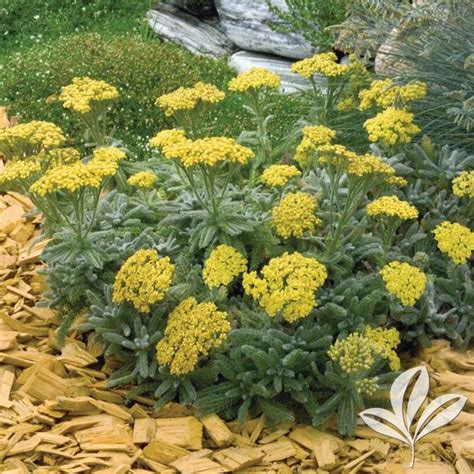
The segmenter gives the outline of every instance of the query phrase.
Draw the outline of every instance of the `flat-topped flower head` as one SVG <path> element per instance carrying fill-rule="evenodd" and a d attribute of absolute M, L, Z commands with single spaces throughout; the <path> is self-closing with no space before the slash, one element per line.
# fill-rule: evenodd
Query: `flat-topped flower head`
<path fill-rule="evenodd" d="M 392 261 L 383 267 L 380 272 L 382 278 L 388 291 L 399 299 L 404 306 L 412 306 L 416 303 L 423 293 L 425 289 L 427 281 L 426 275 L 418 268 L 404 262 Z"/>
<path fill-rule="evenodd" d="M 359 155 L 350 159 L 347 169 L 347 173 L 354 176 L 361 177 L 368 175 L 376 175 L 388 177 L 395 175 L 396 171 L 392 166 L 385 162 L 384 162 L 382 158 L 369 154 Z"/>
<path fill-rule="evenodd" d="M 136 310 L 142 313 L 146 313 L 150 311 L 152 305 L 162 300 L 165 296 L 170 286 L 174 271 L 174 266 L 168 257 L 160 257 L 157 251 L 152 249 L 144 249 L 138 251 L 126 260 L 115 277 L 115 281 L 113 287 L 113 301 L 118 304 L 126 302 L 132 303 Z"/>
<path fill-rule="evenodd" d="M 328 127 L 321 125 L 316 125 L 314 126 L 307 126 L 303 128 L 303 139 L 296 149 L 295 154 L 295 160 L 301 165 L 307 164 L 312 154 L 315 153 L 320 146 L 327 145 L 335 138 L 336 132 Z"/>
<path fill-rule="evenodd" d="M 291 67 L 291 71 L 298 74 L 303 77 L 309 79 L 318 73 L 328 77 L 336 77 L 345 74 L 348 70 L 348 65 L 337 64 L 337 56 L 331 52 L 316 54 L 312 57 L 294 63 Z"/>
<path fill-rule="evenodd" d="M 120 149 L 113 147 L 101 147 L 94 150 L 92 158 L 87 165 L 88 169 L 98 178 L 102 180 L 107 177 L 113 176 L 117 171 L 119 166 L 119 162 L 125 158 L 126 154 Z"/>
<path fill-rule="evenodd" d="M 98 104 L 111 101 L 118 98 L 119 94 L 116 88 L 104 81 L 92 79 L 88 77 L 77 77 L 73 79 L 72 84 L 63 87 L 60 95 L 59 100 L 63 102 L 63 106 L 72 110 L 80 114 L 86 114 L 91 112 L 93 107 Z"/>
<path fill-rule="evenodd" d="M 8 161 L 3 171 L 0 171 L 0 189 L 6 189 L 16 184 L 22 185 L 32 181 L 31 180 L 35 174 L 40 172 L 41 168 L 40 162 L 38 160 L 30 159 L 28 160 L 12 160 Z"/>
<path fill-rule="evenodd" d="M 264 170 L 262 174 L 261 179 L 264 184 L 268 186 L 275 187 L 282 187 L 286 185 L 291 178 L 301 176 L 301 172 L 294 166 L 288 165 L 272 165 Z"/>
<path fill-rule="evenodd" d="M 73 164 L 81 159 L 80 153 L 77 149 L 70 147 L 64 148 L 58 148 L 50 150 L 46 153 L 42 153 L 38 156 L 41 161 L 47 161 L 50 167 Z"/>
<path fill-rule="evenodd" d="M 226 339 L 231 327 L 230 323 L 227 318 L 227 313 L 219 310 L 213 302 L 199 303 L 195 298 L 191 297 L 182 301 L 169 315 L 163 339 L 156 346 L 157 359 L 160 364 L 169 367 L 170 373 L 175 376 L 182 376 L 191 372 L 196 368 L 200 357 L 207 356 L 210 350 L 219 347 Z"/>
<path fill-rule="evenodd" d="M 167 129 L 159 132 L 154 137 L 149 140 L 149 142 L 152 147 L 160 149 L 164 156 L 169 159 L 175 159 L 179 157 L 182 152 L 183 146 L 185 147 L 192 142 L 187 138 L 185 132 L 179 129 Z"/>
<path fill-rule="evenodd" d="M 315 197 L 303 192 L 297 192 L 288 194 L 282 198 L 278 205 L 275 206 L 272 211 L 272 223 L 278 235 L 285 239 L 292 237 L 302 238 L 305 233 L 314 234 L 315 228 L 322 221 L 314 215 L 317 207 L 317 201 Z"/>
<path fill-rule="evenodd" d="M 247 71 L 241 73 L 230 81 L 228 86 L 230 91 L 239 92 L 246 92 L 250 90 L 256 90 L 264 88 L 273 89 L 279 89 L 281 85 L 281 80 L 278 75 L 264 68 L 254 67 Z"/>
<path fill-rule="evenodd" d="M 318 147 L 318 161 L 320 165 L 326 166 L 330 166 L 340 168 L 346 168 L 348 164 L 357 159 L 358 155 L 354 152 L 348 149 L 344 145 L 336 144 L 325 144 Z"/>
<path fill-rule="evenodd" d="M 372 345 L 366 337 L 358 333 L 353 333 L 344 339 L 339 339 L 329 348 L 328 355 L 331 360 L 339 364 L 339 365 L 344 372 L 350 375 L 362 371 L 369 370 L 375 362 L 376 354 Z"/>
<path fill-rule="evenodd" d="M 418 218 L 418 210 L 408 202 L 400 200 L 397 196 L 383 196 L 367 204 L 367 214 L 370 216 L 384 216 L 406 220 Z"/>
<path fill-rule="evenodd" d="M 56 125 L 52 123 L 43 121 L 31 121 L 31 122 L 19 124 L 13 127 L 7 128 L 0 127 L 0 152 L 8 159 L 14 157 L 18 158 L 23 157 L 27 157 L 62 146 L 66 140 L 62 130 Z"/>
<path fill-rule="evenodd" d="M 203 165 L 212 167 L 224 162 L 244 165 L 255 156 L 253 151 L 249 148 L 239 144 L 233 139 L 225 137 L 211 137 L 199 139 L 185 143 L 179 143 L 169 155 L 179 159 L 183 166 L 187 168 L 197 165 Z"/>
<path fill-rule="evenodd" d="M 247 261 L 244 256 L 233 247 L 223 244 L 212 250 L 212 251 L 204 264 L 203 273 L 203 278 L 206 284 L 210 288 L 214 288 L 222 285 L 225 286 L 229 285 L 236 277 L 247 270 Z"/>
<path fill-rule="evenodd" d="M 69 165 L 62 165 L 50 169 L 34 183 L 30 187 L 30 192 L 41 197 L 57 192 L 62 191 L 73 193 L 84 187 L 98 188 L 102 181 L 101 177 L 97 175 L 85 164 L 80 161 Z"/>
<path fill-rule="evenodd" d="M 469 260 L 474 249 L 474 233 L 469 228 L 457 223 L 452 223 L 448 221 L 444 221 L 435 228 L 433 232 L 439 249 L 441 252 L 446 253 L 453 262 L 457 264 L 464 264 Z"/>
<path fill-rule="evenodd" d="M 421 99 L 425 97 L 427 92 L 427 88 L 426 83 L 418 81 L 401 86 L 395 85 L 391 79 L 374 80 L 368 89 L 363 90 L 359 93 L 360 105 L 359 107 L 362 112 L 374 106 L 385 108 L 391 107 L 396 105 L 397 100 L 404 105 L 412 101 Z"/>
<path fill-rule="evenodd" d="M 411 142 L 413 136 L 420 132 L 420 128 L 413 123 L 414 115 L 406 110 L 390 107 L 385 110 L 374 117 L 369 119 L 364 122 L 364 128 L 368 131 L 370 142 L 380 142 L 386 145 L 406 144 Z"/>
<path fill-rule="evenodd" d="M 200 82 L 191 87 L 180 87 L 174 91 L 163 95 L 157 98 L 156 105 L 165 110 L 165 116 L 171 116 L 181 111 L 189 111 L 194 109 L 198 104 L 203 103 L 215 104 L 224 99 L 225 93 L 221 91 L 214 85 Z"/>
<path fill-rule="evenodd" d="M 401 363 L 396 351 L 397 346 L 400 344 L 401 340 L 399 331 L 395 328 L 385 329 L 387 328 L 373 328 L 367 325 L 364 329 L 363 334 L 370 342 L 373 345 L 378 356 L 388 360 L 390 367 L 393 371 L 398 371 L 401 367 Z"/>
<path fill-rule="evenodd" d="M 458 197 L 463 197 L 474 198 L 474 171 L 463 171 L 460 175 L 453 179 L 452 184 L 453 194 Z"/>
<path fill-rule="evenodd" d="M 324 283 L 327 277 L 326 267 L 314 258 L 305 257 L 297 251 L 291 254 L 286 253 L 279 257 L 273 258 L 261 271 L 261 278 L 255 272 L 245 273 L 243 279 L 243 286 L 246 294 L 256 300 L 269 316 L 273 317 L 280 312 L 286 321 L 292 323 L 307 316 L 318 305 L 314 294 Z"/>
<path fill-rule="evenodd" d="M 134 174 L 129 177 L 127 181 L 128 185 L 146 189 L 148 188 L 152 188 L 155 183 L 157 179 L 156 174 L 151 171 L 142 171 Z"/>

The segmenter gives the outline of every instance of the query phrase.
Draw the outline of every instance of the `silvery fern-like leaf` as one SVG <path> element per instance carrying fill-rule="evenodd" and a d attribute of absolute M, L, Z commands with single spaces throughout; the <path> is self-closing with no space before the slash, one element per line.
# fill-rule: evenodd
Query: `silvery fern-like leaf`
<path fill-rule="evenodd" d="M 424 411 L 418 421 L 414 437 L 415 441 L 417 441 L 431 432 L 441 427 L 446 425 L 455 419 L 462 410 L 467 401 L 467 397 L 454 394 L 447 394 L 439 397 L 432 401 Z M 437 415 L 433 416 L 442 406 L 456 399 L 456 401 L 438 413 Z"/>

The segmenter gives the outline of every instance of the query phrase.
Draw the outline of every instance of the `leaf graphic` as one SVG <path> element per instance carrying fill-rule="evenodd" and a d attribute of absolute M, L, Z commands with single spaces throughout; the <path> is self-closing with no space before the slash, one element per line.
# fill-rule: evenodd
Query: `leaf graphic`
<path fill-rule="evenodd" d="M 448 394 L 446 395 L 442 395 L 431 402 L 423 413 L 418 422 L 415 434 L 415 440 L 418 440 L 435 430 L 449 423 L 457 417 L 462 410 L 467 400 L 467 397 L 454 394 Z M 456 399 L 458 400 L 439 413 L 430 420 L 430 417 L 445 404 Z"/>
<path fill-rule="evenodd" d="M 408 415 L 406 420 L 403 411 L 403 404 L 405 395 L 409 385 L 413 378 L 425 371 L 426 373 L 426 367 L 415 367 L 404 372 L 396 378 L 391 387 L 390 394 L 391 404 L 398 422 L 394 423 L 399 429 L 403 431 L 406 436 L 410 438 L 409 432 L 411 421 L 407 425 Z M 418 406 L 418 396 L 415 396 L 411 404 L 412 408 L 412 412 L 416 408 L 415 414 L 424 399 L 424 398 Z M 423 384 L 420 387 L 421 393 L 423 390 Z M 420 381 L 419 379 L 415 385 L 416 387 Z M 429 378 L 428 380 L 428 389 L 429 387 Z M 412 421 L 414 414 L 413 414 L 411 419 Z"/>
<path fill-rule="evenodd" d="M 384 420 L 400 429 L 398 425 L 399 421 L 395 414 L 387 410 L 380 408 L 369 408 L 359 413 L 359 415 L 362 419 L 370 428 L 379 433 L 396 439 L 402 442 L 410 445 L 411 441 L 410 437 L 406 437 L 406 433 L 397 431 L 391 427 L 386 425 L 374 418 L 372 418 L 373 416 Z"/>
<path fill-rule="evenodd" d="M 420 369 L 418 378 L 414 384 L 412 391 L 409 398 L 407 406 L 406 423 L 407 428 L 410 429 L 414 418 L 416 414 L 426 399 L 428 395 L 429 387 L 429 376 L 426 367 L 419 367 L 416 369 Z"/>

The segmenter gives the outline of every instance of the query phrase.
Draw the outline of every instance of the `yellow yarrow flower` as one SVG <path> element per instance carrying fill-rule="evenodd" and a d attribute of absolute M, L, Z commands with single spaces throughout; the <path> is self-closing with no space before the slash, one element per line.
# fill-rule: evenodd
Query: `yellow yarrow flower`
<path fill-rule="evenodd" d="M 233 139 L 225 137 L 211 137 L 195 140 L 185 144 L 180 144 L 168 155 L 178 158 L 184 167 L 188 168 L 197 165 L 204 165 L 212 167 L 224 162 L 239 164 L 246 164 L 249 160 L 255 156 L 251 149 L 239 144 Z"/>
<path fill-rule="evenodd" d="M 435 228 L 433 232 L 439 249 L 448 255 L 455 264 L 464 264 L 469 260 L 474 249 L 474 233 L 468 228 L 458 223 L 452 223 L 448 221 L 444 221 Z"/>
<path fill-rule="evenodd" d="M 264 184 L 268 186 L 279 187 L 285 186 L 291 178 L 301 176 L 301 172 L 294 166 L 288 165 L 273 165 L 264 170 L 262 174 L 261 179 Z"/>
<path fill-rule="evenodd" d="M 287 239 L 291 237 L 295 237 L 299 238 L 303 236 L 305 232 L 313 234 L 317 225 L 321 223 L 320 219 L 315 216 L 317 201 L 313 196 L 303 192 L 288 193 L 272 210 L 272 223 L 275 228 L 277 234 L 281 237 Z"/>
<path fill-rule="evenodd" d="M 308 79 L 312 78 L 314 74 L 319 73 L 328 77 L 334 77 L 344 75 L 348 70 L 348 66 L 336 63 L 337 57 L 334 53 L 330 52 L 326 53 L 317 54 L 312 57 L 294 63 L 291 67 L 291 71 L 298 74 L 303 77 Z"/>
<path fill-rule="evenodd" d="M 336 137 L 336 131 L 322 125 L 318 125 L 316 126 L 307 126 L 303 128 L 303 139 L 296 149 L 295 154 L 295 160 L 302 166 L 307 164 L 312 153 L 316 152 L 318 148 L 324 145 L 328 145 Z"/>
<path fill-rule="evenodd" d="M 393 176 L 396 172 L 394 168 L 379 157 L 368 154 L 351 158 L 347 168 L 347 174 L 362 177 L 368 175 L 380 175 L 388 177 Z"/>
<path fill-rule="evenodd" d="M 328 355 L 332 361 L 337 362 L 343 371 L 350 375 L 361 371 L 369 370 L 375 362 L 375 358 L 376 354 L 372 345 L 366 337 L 358 333 L 352 333 L 345 339 L 337 339 L 328 351 Z"/>
<path fill-rule="evenodd" d="M 410 142 L 413 136 L 420 132 L 420 128 L 413 123 L 414 115 L 406 110 L 390 107 L 372 118 L 365 121 L 364 126 L 368 133 L 370 142 L 381 142 L 386 145 L 406 144 Z"/>
<path fill-rule="evenodd" d="M 157 179 L 156 175 L 150 171 L 142 171 L 134 174 L 128 178 L 127 182 L 130 186 L 134 186 L 144 188 L 152 188 Z"/>
<path fill-rule="evenodd" d="M 214 104 L 219 102 L 224 99 L 225 93 L 221 91 L 216 87 L 214 85 L 201 82 L 197 82 L 193 87 L 180 87 L 171 93 L 165 94 L 157 98 L 156 105 L 165 110 L 165 115 L 169 117 L 180 111 L 187 110 L 193 110 L 199 103 L 207 103 Z"/>
<path fill-rule="evenodd" d="M 405 201 L 400 200 L 397 196 L 383 196 L 367 204 L 367 214 L 370 216 L 380 216 L 395 217 L 403 220 L 414 219 L 418 217 L 418 210 L 412 205 Z"/>
<path fill-rule="evenodd" d="M 273 318 L 280 311 L 285 320 L 291 323 L 307 316 L 317 305 L 314 293 L 323 285 L 327 277 L 327 271 L 324 265 L 313 258 L 305 257 L 297 252 L 291 254 L 285 253 L 279 257 L 273 258 L 261 271 L 261 279 L 255 271 L 243 275 L 243 286 L 246 294 L 257 300 L 261 307 Z"/>
<path fill-rule="evenodd" d="M 458 177 L 454 178 L 452 182 L 453 194 L 459 197 L 465 197 L 474 198 L 474 171 L 463 171 Z"/>
<path fill-rule="evenodd" d="M 318 149 L 318 160 L 320 165 L 324 165 L 345 168 L 351 162 L 358 159 L 358 155 L 354 152 L 348 150 L 345 146 L 337 144 L 327 144 L 321 145 Z"/>
<path fill-rule="evenodd" d="M 239 74 L 229 82 L 228 86 L 230 91 L 239 92 L 245 92 L 252 90 L 264 88 L 275 89 L 279 89 L 281 85 L 281 80 L 279 76 L 272 72 L 264 68 L 255 67 L 245 72 Z"/>
<path fill-rule="evenodd" d="M 175 129 L 161 130 L 157 135 L 149 140 L 149 142 L 152 147 L 159 148 L 165 157 L 169 159 L 176 159 L 183 153 L 182 149 L 192 142 L 186 136 L 184 130 Z"/>
<path fill-rule="evenodd" d="M 395 350 L 400 343 L 401 340 L 399 331 L 395 328 L 386 329 L 384 328 L 372 328 L 369 326 L 365 326 L 363 334 L 375 348 L 376 354 L 389 361 L 390 367 L 393 371 L 399 371 L 401 367 L 400 360 Z"/>
<path fill-rule="evenodd" d="M 97 103 L 110 101 L 119 97 L 117 89 L 113 86 L 102 80 L 95 80 L 88 77 L 77 77 L 73 79 L 72 84 L 63 87 L 60 95 L 59 100 L 63 102 L 63 106 L 72 110 L 80 114 L 86 114 L 91 112 L 93 106 Z"/>
<path fill-rule="evenodd" d="M 40 160 L 49 162 L 49 166 L 53 167 L 63 165 L 67 165 L 72 164 L 79 161 L 81 157 L 79 151 L 74 148 L 70 147 L 62 148 L 53 149 L 44 154 L 39 155 Z"/>
<path fill-rule="evenodd" d="M 62 146 L 66 140 L 61 129 L 56 125 L 52 123 L 43 121 L 32 121 L 27 123 L 21 124 L 8 128 L 4 128 L 0 127 L 0 149 L 5 156 L 9 157 L 10 155 L 23 156 L 28 156 L 39 153 L 43 151 Z"/>
<path fill-rule="evenodd" d="M 342 370 L 350 375 L 362 371 L 369 370 L 375 363 L 377 356 L 388 361 L 392 370 L 400 370 L 400 360 L 395 350 L 400 342 L 400 334 L 395 328 L 389 329 L 378 328 L 374 329 L 366 326 L 362 334 L 356 332 L 351 334 L 346 339 L 338 339 L 330 348 L 328 352 L 330 359 L 339 364 Z"/>
<path fill-rule="evenodd" d="M 182 301 L 169 315 L 163 339 L 156 345 L 157 359 L 161 365 L 169 366 L 171 375 L 180 376 L 185 375 L 193 371 L 197 365 L 201 356 L 207 356 L 211 348 L 218 348 L 226 339 L 231 327 L 226 312 L 219 311 L 214 303 L 198 303 L 195 298 L 191 297 Z"/>
<path fill-rule="evenodd" d="M 386 265 L 380 270 L 380 274 L 388 291 L 399 299 L 404 306 L 413 306 L 423 293 L 425 289 L 427 281 L 426 275 L 416 267 L 404 262 L 392 261 Z"/>
<path fill-rule="evenodd" d="M 142 313 L 146 313 L 150 311 L 150 307 L 164 298 L 170 286 L 174 271 L 174 266 L 168 257 L 160 257 L 157 251 L 152 249 L 142 250 L 138 251 L 126 260 L 115 277 L 115 281 L 113 285 L 113 301 L 118 304 L 126 302 L 132 303 L 136 310 Z"/>
<path fill-rule="evenodd" d="M 94 174 L 88 166 L 81 162 L 79 162 L 69 165 L 62 165 L 50 169 L 30 187 L 30 192 L 39 196 L 43 197 L 49 194 L 59 191 L 66 191 L 72 193 L 84 187 L 98 188 L 102 181 L 100 177 Z"/>
<path fill-rule="evenodd" d="M 14 160 L 8 161 L 3 172 L 0 172 L 0 187 L 10 186 L 16 182 L 25 182 L 29 180 L 33 175 L 41 170 L 41 166 L 39 161 L 31 159 L 27 160 Z"/>
<path fill-rule="evenodd" d="M 87 165 L 87 167 L 93 175 L 101 180 L 107 177 L 115 175 L 119 166 L 119 162 L 126 157 L 125 153 L 120 149 L 113 147 L 102 147 L 94 150 L 92 158 Z"/>
<path fill-rule="evenodd" d="M 247 270 L 247 260 L 234 247 L 223 244 L 212 250 L 212 251 L 204 264 L 203 273 L 203 278 L 206 284 L 210 288 L 214 288 L 222 285 L 227 286 L 239 275 Z"/>
<path fill-rule="evenodd" d="M 393 107 L 398 99 L 404 105 L 411 101 L 421 99 L 426 96 L 427 88 L 426 83 L 418 81 L 402 86 L 395 85 L 391 79 L 372 81 L 369 89 L 364 90 L 359 93 L 360 104 L 359 109 L 363 111 L 375 106 L 385 109 L 389 107 Z"/>

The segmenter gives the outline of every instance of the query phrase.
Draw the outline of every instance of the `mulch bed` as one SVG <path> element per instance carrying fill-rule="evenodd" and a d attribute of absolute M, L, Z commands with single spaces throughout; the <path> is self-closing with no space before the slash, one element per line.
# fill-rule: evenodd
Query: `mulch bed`
<path fill-rule="evenodd" d="M 153 409 L 154 399 L 138 396 L 128 397 L 127 390 L 106 388 L 107 379 L 116 361 L 103 357 L 102 348 L 93 341 L 93 335 L 81 336 L 71 332 L 63 348 L 56 345 L 54 314 L 52 310 L 34 306 L 45 290 L 44 278 L 40 273 L 42 265 L 40 258 L 45 241 L 38 242 L 39 219 L 27 222 L 23 214 L 33 207 L 29 200 L 15 193 L 0 196 L 0 472 L 4 474 L 51 473 L 99 473 L 103 474 L 190 473 L 212 474 L 229 472 L 252 473 L 400 473 L 409 472 L 434 474 L 459 472 L 463 474 L 474 473 L 474 352 L 459 353 L 450 349 L 448 342 L 439 340 L 406 364 L 411 366 L 425 364 L 431 374 L 431 399 L 445 393 L 459 393 L 467 396 L 469 400 L 463 412 L 453 423 L 427 436 L 417 447 L 417 462 L 414 469 L 407 469 L 410 458 L 409 449 L 396 441 L 379 435 L 365 426 L 359 426 L 353 438 L 342 439 L 330 423 L 321 430 L 301 425 L 284 424 L 268 427 L 262 417 L 248 421 L 243 425 L 235 421 L 226 423 L 214 414 L 198 420 L 188 408 L 171 403 L 159 410 Z"/>

